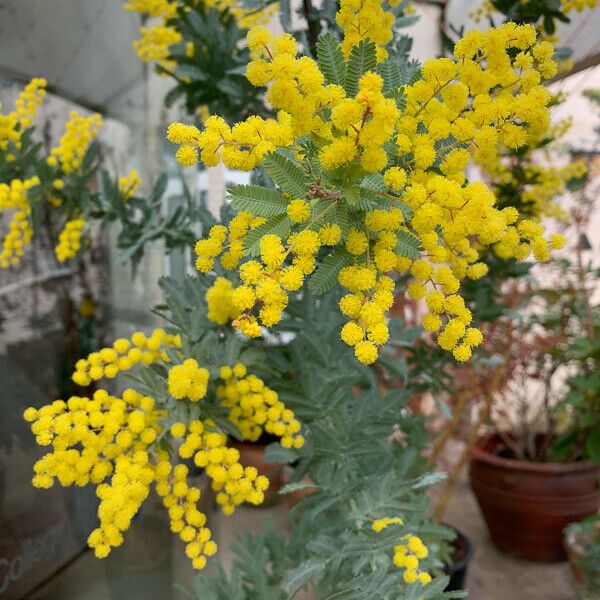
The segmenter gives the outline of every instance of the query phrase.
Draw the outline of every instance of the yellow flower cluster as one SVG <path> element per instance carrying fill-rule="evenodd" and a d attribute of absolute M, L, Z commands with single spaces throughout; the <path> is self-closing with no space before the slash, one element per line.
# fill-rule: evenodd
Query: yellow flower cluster
<path fill-rule="evenodd" d="M 237 135 L 254 123 L 255 116 L 230 128 L 218 117 L 210 117 L 204 130 L 177 123 L 170 127 L 169 139 L 180 145 L 188 165 L 198 159 L 211 166 L 220 161 L 236 168 L 251 168 L 260 163 L 267 151 L 291 145 L 288 136 L 280 136 L 280 127 L 290 125 L 295 139 L 310 135 L 319 148 L 320 165 L 328 171 L 346 167 L 351 178 L 359 167 L 362 173 L 376 173 L 383 177 L 383 185 L 371 193 L 381 199 L 382 207 L 365 212 L 363 223 L 344 233 L 325 213 L 341 199 L 338 189 L 322 190 L 319 181 L 305 198 L 290 198 L 287 211 L 292 223 L 289 235 L 266 234 L 259 243 L 261 260 L 249 260 L 238 266 L 242 285 L 232 289 L 222 282 L 210 292 L 240 312 L 233 324 L 248 336 L 260 336 L 260 325 L 270 326 L 278 322 L 287 304 L 287 292 L 298 290 L 315 268 L 315 256 L 323 244 L 342 246 L 355 262 L 339 271 L 339 283 L 350 291 L 339 307 L 350 319 L 342 331 L 342 338 L 354 347 L 357 358 L 368 365 L 377 359 L 379 346 L 388 340 L 386 313 L 393 301 L 393 282 L 385 273 L 408 273 L 411 277 L 407 290 L 412 299 L 425 301 L 429 310 L 422 323 L 428 331 L 438 333 L 438 343 L 463 362 L 481 341 L 480 331 L 470 326 L 472 317 L 458 293 L 463 278 L 478 279 L 486 274 L 488 265 L 478 260 L 489 246 L 501 257 L 525 259 L 532 253 L 539 261 L 549 260 L 551 243 L 545 238 L 542 226 L 514 209 L 497 207 L 495 195 L 481 182 L 466 183 L 465 169 L 472 159 L 485 169 L 496 165 L 501 148 L 518 149 L 543 135 L 549 128 L 549 93 L 539 82 L 556 74 L 552 44 L 537 41 L 534 26 L 509 24 L 483 32 L 470 30 L 455 46 L 454 57 L 424 62 L 420 80 L 403 88 L 406 104 L 403 111 L 384 93 L 383 77 L 371 71 L 361 76 L 355 97 L 347 97 L 340 85 L 326 85 L 316 62 L 307 57 L 296 58 L 296 41 L 287 34 L 275 37 L 261 26 L 250 31 L 247 37 L 252 59 L 246 73 L 254 85 L 270 84 L 267 98 L 278 112 L 277 121 L 258 121 L 265 130 L 253 139 Z M 208 272 L 222 249 L 227 230 L 219 226 L 196 245 L 199 271 Z M 409 259 L 402 251 L 402 239 L 421 249 L 419 258 Z M 223 265 L 230 269 L 241 260 L 244 237 L 240 237 L 232 259 Z M 342 0 L 340 13 L 361 8 L 354 0 Z M 295 155 L 306 172 L 312 171 L 299 152 Z M 220 323 L 228 316 L 224 310 L 218 316 Z"/>
<path fill-rule="evenodd" d="M 250 337 L 260 337 L 260 324 L 269 327 L 279 322 L 289 299 L 287 292 L 299 290 L 304 282 L 306 276 L 314 271 L 316 264 L 315 257 L 322 243 L 319 233 L 306 229 L 289 235 L 285 247 L 280 237 L 273 234 L 264 236 L 260 242 L 260 251 L 261 261 L 253 260 L 244 262 L 240 267 L 240 276 L 242 284 L 234 289 L 229 281 L 219 277 L 207 293 L 207 301 L 209 305 L 209 318 L 223 325 L 226 316 L 233 318 L 233 325 Z M 214 227 L 206 240 L 200 240 L 197 245 L 204 254 L 199 256 L 197 264 L 204 273 L 212 267 L 212 254 L 220 252 L 220 241 L 224 234 L 217 236 L 213 233 Z M 230 269 L 235 268 L 240 260 L 230 264 L 222 259 L 222 265 Z M 213 304 L 218 298 L 224 305 L 217 310 Z M 209 258 L 206 254 L 208 244 L 214 244 Z M 291 264 L 284 266 L 284 261 L 291 256 Z"/>
<path fill-rule="evenodd" d="M 83 486 L 91 482 L 97 485 L 97 494 L 101 501 L 98 510 L 100 526 L 90 534 L 88 542 L 99 558 L 108 555 L 110 548 L 122 544 L 122 532 L 127 529 L 149 491 L 149 486 L 154 478 L 154 471 L 149 465 L 148 447 L 154 442 L 160 429 L 158 422 L 160 413 L 154 409 L 154 400 L 129 389 L 119 398 L 110 395 L 104 390 L 97 390 L 91 398 L 73 396 L 66 402 L 58 400 L 39 409 L 27 408 L 23 417 L 32 423 L 31 428 L 39 445 L 53 447 L 53 451 L 40 458 L 34 466 L 33 486 L 43 488 L 51 488 L 56 478 L 62 486 Z M 104 482 L 110 477 L 110 483 Z"/>
<path fill-rule="evenodd" d="M 197 242 L 195 246 L 195 252 L 197 256 L 196 267 L 199 271 L 205 273 L 210 271 L 214 266 L 214 259 L 221 254 L 220 262 L 225 269 L 232 269 L 238 266 L 244 255 L 243 241 L 248 233 L 264 222 L 263 218 L 255 217 L 247 212 L 241 211 L 232 219 L 227 227 L 220 225 L 213 226 L 210 230 L 207 238 Z"/>
<path fill-rule="evenodd" d="M 66 130 L 61 138 L 58 146 L 52 149 L 47 161 L 50 166 L 55 166 L 60 165 L 60 168 L 64 174 L 68 174 L 78 170 L 89 146 L 97 134 L 99 129 L 102 125 L 102 117 L 98 114 L 94 114 L 88 117 L 83 116 L 72 110 L 69 120 L 66 125 Z"/>
<path fill-rule="evenodd" d="M 264 501 L 264 491 L 269 487 L 269 481 L 267 477 L 259 475 L 255 467 L 243 467 L 239 462 L 239 451 L 234 448 L 227 447 L 227 436 L 216 428 L 214 423 L 209 420 L 205 421 L 194 420 L 190 422 L 187 428 L 184 423 L 175 423 L 171 428 L 171 436 L 178 438 L 185 438 L 178 451 L 180 456 L 185 459 L 193 458 L 196 465 L 204 469 L 211 482 L 212 488 L 217 492 L 216 500 L 226 515 L 232 514 L 237 506 L 245 502 L 257 505 Z"/>
<path fill-rule="evenodd" d="M 396 18 L 393 13 L 383 9 L 381 0 L 346 0 L 341 6 L 336 16 L 337 23 L 343 31 L 343 38 L 342 49 L 346 57 L 349 57 L 353 47 L 363 40 L 373 41 L 377 47 L 377 58 L 380 63 L 388 56 L 385 46 L 393 40 L 393 26 Z M 398 4 L 399 0 L 392 0 L 387 3 L 392 7 Z"/>
<path fill-rule="evenodd" d="M 521 200 L 530 216 L 536 220 L 542 217 L 548 217 L 563 221 L 567 219 L 568 215 L 564 209 L 552 200 L 566 192 L 567 184 L 570 180 L 582 178 L 587 172 L 587 168 L 583 160 L 576 160 L 562 167 L 547 166 L 533 160 L 532 156 L 525 156 L 522 161 L 526 178 L 528 183 L 521 187 Z M 520 181 L 514 180 L 509 164 L 505 164 L 506 174 L 510 173 L 509 177 L 503 177 L 499 180 L 494 178 L 493 183 L 499 182 L 506 183 L 507 179 L 513 181 L 518 185 Z"/>
<path fill-rule="evenodd" d="M 239 0 L 203 0 L 207 8 L 215 8 L 221 12 L 228 11 L 234 16 L 240 29 L 249 29 L 254 26 L 267 24 L 277 13 L 279 9 L 279 2 L 274 2 L 269 4 L 258 10 L 252 7 L 245 6 L 244 2 Z"/>
<path fill-rule="evenodd" d="M 64 262 L 76 256 L 80 247 L 82 232 L 85 225 L 85 220 L 81 218 L 76 218 L 68 221 L 59 235 L 59 240 L 58 244 L 55 248 L 55 253 L 56 257 L 59 262 Z"/>
<path fill-rule="evenodd" d="M 372 530 L 378 533 L 384 529 L 391 525 L 404 525 L 404 520 L 399 517 L 385 517 L 383 518 L 375 519 L 372 524 Z"/>
<path fill-rule="evenodd" d="M 287 292 L 300 289 L 306 276 L 315 270 L 315 256 L 321 245 L 319 234 L 308 229 L 288 236 L 286 248 L 278 236 L 272 235 L 263 237 L 260 242 L 261 262 L 255 260 L 243 263 L 240 268 L 241 285 L 234 289 L 230 281 L 219 277 L 207 292 L 208 318 L 219 324 L 224 324 L 230 319 L 234 319 L 234 325 L 249 337 L 259 337 L 260 331 L 257 315 L 263 325 L 270 326 L 278 322 L 288 302 Z M 196 243 L 197 258 L 196 266 L 200 272 L 209 272 L 213 267 L 215 257 L 222 253 L 221 263 L 226 270 L 236 268 L 243 256 L 243 241 L 246 235 L 263 221 L 241 211 L 230 223 L 229 229 L 219 225 L 212 227 L 208 237 Z M 283 267 L 283 263 L 288 256 L 292 256 L 291 265 Z M 256 308 L 258 315 L 253 314 Z"/>
<path fill-rule="evenodd" d="M 393 561 L 396 566 L 400 568 L 404 568 L 403 578 L 406 583 L 411 584 L 419 581 L 423 586 L 428 584 L 432 579 L 428 572 L 418 571 L 420 560 L 428 556 L 428 549 L 418 536 L 407 534 L 402 537 L 402 543 L 394 547 L 394 554 Z"/>
<path fill-rule="evenodd" d="M 173 467 L 166 456 L 156 464 L 156 488 L 158 495 L 162 497 L 163 504 L 168 511 L 171 531 L 178 534 L 181 540 L 186 543 L 185 551 L 187 556 L 191 559 L 193 568 L 200 570 L 206 566 L 206 559 L 217 552 L 217 545 L 211 538 L 211 532 L 206 526 L 206 515 L 198 509 L 198 502 L 201 497 L 201 491 L 197 487 L 189 485 L 187 479 L 189 470 L 185 464 L 178 464 Z"/>
<path fill-rule="evenodd" d="M 14 210 L 9 226 L 9 230 L 4 238 L 0 255 L 0 268 L 6 268 L 19 263 L 24 253 L 24 246 L 30 243 L 33 233 L 30 218 L 31 212 L 30 205 L 27 195 L 27 190 L 39 184 L 39 178 L 35 176 L 26 180 L 14 179 L 8 184 L 0 183 L 0 214 L 5 211 Z"/>
<path fill-rule="evenodd" d="M 41 78 L 33 78 L 25 87 L 19 95 L 15 103 L 15 110 L 7 114 L 0 113 L 0 151 L 6 151 L 10 142 L 18 149 L 21 145 L 21 136 L 24 130 L 30 125 L 39 105 L 41 104 L 46 93 L 46 80 Z M 3 106 L 0 103 L 0 112 Z M 7 156 L 10 160 L 13 156 Z"/>
<path fill-rule="evenodd" d="M 359 82 L 359 91 L 354 99 L 344 99 L 333 108 L 331 118 L 336 135 L 333 141 L 322 148 L 319 161 L 326 169 L 333 169 L 359 158 L 362 166 L 366 172 L 380 172 L 388 162 L 384 144 L 390 140 L 394 132 L 394 125 L 400 114 L 394 100 L 386 98 L 382 95 L 383 79 L 378 74 L 371 72 L 364 75 Z"/>
<path fill-rule="evenodd" d="M 153 482 L 169 513 L 171 528 L 186 544 L 186 555 L 191 559 L 193 568 L 202 569 L 206 564 L 206 558 L 215 554 L 217 547 L 205 525 L 207 517 L 197 509 L 201 490 L 187 483 L 188 469 L 183 463 L 172 466 L 167 452 L 156 448 L 154 444 L 159 434 L 163 433 L 160 423 L 165 413 L 156 407 L 154 399 L 127 388 L 120 399 L 110 395 L 104 390 L 96 390 L 92 398 L 72 397 L 66 402 L 58 400 L 39 409 L 27 408 L 23 417 L 31 423 L 31 428 L 41 446 L 53 446 L 53 451 L 43 456 L 34 466 L 33 486 L 41 488 L 50 488 L 56 479 L 62 486 L 95 484 L 100 503 L 98 508 L 99 526 L 89 534 L 88 543 L 98 558 L 105 558 L 112 549 L 123 544 L 123 536 L 148 495 Z M 190 430 L 197 429 L 192 422 Z"/>
<path fill-rule="evenodd" d="M 72 376 L 73 381 L 81 386 L 87 386 L 93 381 L 97 381 L 103 378 L 114 378 L 121 371 L 125 371 L 140 363 L 147 365 L 160 360 L 169 362 L 165 348 L 181 348 L 181 337 L 168 334 L 161 328 L 154 330 L 149 337 L 140 332 L 135 332 L 130 339 L 120 338 L 115 341 L 112 347 L 107 347 L 88 355 L 86 359 L 81 359 L 75 364 L 76 369 Z"/>
<path fill-rule="evenodd" d="M 171 529 L 186 544 L 185 551 L 195 569 L 203 569 L 208 558 L 216 553 L 217 547 L 206 524 L 206 515 L 199 510 L 200 490 L 188 482 L 189 469 L 186 465 L 171 459 L 177 456 L 183 461 L 190 459 L 209 476 L 218 503 L 225 514 L 231 514 L 241 503 L 262 504 L 269 482 L 267 477 L 259 475 L 255 467 L 244 467 L 239 461 L 239 451 L 227 445 L 227 434 L 213 419 L 191 419 L 187 422 L 173 422 L 167 408 L 170 402 L 166 396 L 153 398 L 127 388 L 119 398 L 100 388 L 90 398 L 73 396 L 67 402 L 57 400 L 39 409 L 29 408 L 23 413 L 39 445 L 53 447 L 34 466 L 33 486 L 49 489 L 57 479 L 62 486 L 93 484 L 97 486 L 99 526 L 90 533 L 88 543 L 98 557 L 103 558 L 123 543 L 123 536 L 149 493 L 152 482 L 169 515 Z M 245 366 L 240 363 L 232 367 L 221 367 L 220 375 L 223 381 L 216 399 L 236 417 L 231 419 L 252 437 L 255 430 L 246 429 L 245 424 L 251 422 L 280 437 L 283 445 L 300 447 L 303 441 L 298 434 L 301 425 L 259 378 L 247 374 Z M 117 339 L 112 346 L 93 353 L 78 362 L 73 378 L 77 384 L 86 385 L 105 376 L 110 377 L 141 362 L 147 365 L 159 360 L 169 363 L 165 348 L 182 348 L 180 338 L 157 329 L 148 337 L 138 331 L 129 339 Z M 168 390 L 172 397 L 197 401 L 206 396 L 209 371 L 190 358 L 170 368 L 166 377 Z"/>
<path fill-rule="evenodd" d="M 304 437 L 300 435 L 301 425 L 295 418 L 293 411 L 289 409 L 279 400 L 277 392 L 267 387 L 262 380 L 254 375 L 248 375 L 245 365 L 238 363 L 232 367 L 223 365 L 220 370 L 220 378 L 225 382 L 217 387 L 216 392 L 222 406 L 230 409 L 228 417 L 239 429 L 244 440 L 254 441 L 258 440 L 263 432 L 281 437 L 281 446 L 288 448 L 301 448 L 304 443 Z"/>
<path fill-rule="evenodd" d="M 125 10 L 144 14 L 151 18 L 162 17 L 169 18 L 175 16 L 177 8 L 177 3 L 170 0 L 127 0 L 123 6 Z"/>
<path fill-rule="evenodd" d="M 190 166 L 198 162 L 198 147 L 201 151 L 200 158 L 206 166 L 215 166 L 220 162 L 233 169 L 250 170 L 260 164 L 266 155 L 278 148 L 292 143 L 293 139 L 289 115 L 281 113 L 277 120 L 253 116 L 231 127 L 219 116 L 210 116 L 204 123 L 204 129 L 201 133 L 195 126 L 176 123 L 169 125 L 167 137 L 170 141 L 181 145 L 176 154 L 177 160 L 185 166 Z"/>
<path fill-rule="evenodd" d="M 174 67 L 174 63 L 168 60 L 170 55 L 169 47 L 174 44 L 179 43 L 182 39 L 181 33 L 174 27 L 166 23 L 177 15 L 178 2 L 169 0 L 128 0 L 123 6 L 125 10 L 139 13 L 157 21 L 150 27 L 143 26 L 140 28 L 141 38 L 133 42 L 133 48 L 143 62 L 150 62 L 155 61 L 170 70 Z"/>
<path fill-rule="evenodd" d="M 275 37 L 264 27 L 255 27 L 247 35 L 252 60 L 248 65 L 246 75 L 252 84 L 258 86 L 269 84 L 267 99 L 278 112 L 276 120 L 252 116 L 230 128 L 218 115 L 208 118 L 202 133 L 195 127 L 177 123 L 171 125 L 167 136 L 170 141 L 181 145 L 177 153 L 178 161 L 187 166 L 199 161 L 197 148 L 201 149 L 200 160 L 208 166 L 214 166 L 220 161 L 230 168 L 249 170 L 261 163 L 265 155 L 279 148 L 291 145 L 296 138 L 309 134 L 317 135 L 331 142 L 323 147 L 320 158 L 324 167 L 332 169 L 360 157 L 365 171 L 374 172 L 384 167 L 387 161 L 383 146 L 392 136 L 399 112 L 394 101 L 382 95 L 382 78 L 374 73 L 368 73 L 362 78 L 355 98 L 345 98 L 345 91 L 339 85 L 324 85 L 324 78 L 315 61 L 307 56 L 297 58 L 297 43 L 290 34 Z M 324 111 L 332 109 L 331 120 L 324 119 Z"/>
<path fill-rule="evenodd" d="M 500 153 L 493 163 L 486 165 L 484 170 L 491 183 L 492 188 L 500 190 L 513 190 L 507 195 L 518 197 L 520 213 L 537 222 L 544 218 L 551 218 L 564 222 L 569 216 L 555 199 L 565 192 L 569 181 L 582 178 L 588 172 L 584 160 L 575 160 L 562 167 L 554 166 L 554 151 L 562 142 L 561 138 L 567 133 L 572 123 L 572 118 L 567 118 L 552 124 L 547 133 L 531 140 L 525 150 L 515 154 L 507 151 Z M 500 257 L 504 257 L 503 247 L 499 246 L 494 249 Z M 549 255 L 542 243 L 539 247 L 544 257 Z M 561 102 L 560 97 L 554 96 L 554 102 Z M 551 241 L 551 248 L 560 247 Z M 513 256 L 509 250 L 508 257 Z"/>
<path fill-rule="evenodd" d="M 352 292 L 342 297 L 339 304 L 341 312 L 351 319 L 341 329 L 341 338 L 347 344 L 354 347 L 355 355 L 360 362 L 367 364 L 374 363 L 378 356 L 378 346 L 385 344 L 390 337 L 385 314 L 391 307 L 394 300 L 393 291 L 395 286 L 393 280 L 385 275 L 377 275 L 377 267 L 371 267 L 364 265 L 352 265 L 342 269 L 338 278 L 341 285 Z M 379 244 L 378 253 L 379 261 L 386 260 L 389 252 L 393 262 L 392 269 L 396 266 L 399 259 L 393 251 Z M 361 254 L 365 253 L 367 240 L 365 236 L 365 247 Z"/>
<path fill-rule="evenodd" d="M 205 368 L 201 368 L 195 359 L 190 358 L 185 360 L 182 364 L 171 367 L 168 373 L 168 389 L 173 398 L 180 400 L 186 398 L 194 402 L 200 401 L 206 395 L 209 377 L 209 371 Z"/>
<path fill-rule="evenodd" d="M 427 557 L 429 553 L 426 546 L 419 537 L 411 534 L 407 534 L 401 537 L 401 543 L 394 547 L 394 553 L 393 562 L 397 567 L 405 569 L 403 576 L 405 583 L 412 584 L 418 581 L 423 586 L 427 585 L 433 578 L 426 572 L 418 572 L 419 561 Z M 372 528 L 375 532 L 379 532 L 391 525 L 403 525 L 404 521 L 398 517 L 376 519 L 372 524 Z"/>
<path fill-rule="evenodd" d="M 591 9 L 597 7 L 597 0 L 561 0 L 561 8 L 564 13 L 567 14 L 573 10 L 576 10 L 577 12 L 581 12 L 586 9 Z"/>
<path fill-rule="evenodd" d="M 290 117 L 293 137 L 297 138 L 314 132 L 330 139 L 330 127 L 322 113 L 344 97 L 344 90 L 338 85 L 324 85 L 324 77 L 314 60 L 305 56 L 297 58 L 298 47 L 295 39 L 289 33 L 274 37 L 265 27 L 254 27 L 248 34 L 247 41 L 251 59 L 246 70 L 246 76 L 252 85 L 257 86 L 269 85 L 266 98 L 275 109 L 279 110 L 278 121 L 286 126 Z M 282 139 L 279 146 L 288 145 L 294 141 Z"/>
<path fill-rule="evenodd" d="M 126 200 L 132 197 L 135 193 L 137 189 L 142 183 L 141 179 L 137 170 L 132 169 L 128 175 L 120 177 L 118 180 L 119 191 L 123 198 Z"/>
<path fill-rule="evenodd" d="M 190 10 L 182 0 L 128 0 L 123 6 L 125 10 L 136 12 L 156 20 L 150 27 L 140 27 L 141 38 L 133 42 L 133 47 L 141 60 L 145 62 L 156 61 L 169 71 L 175 67 L 174 61 L 170 60 L 170 46 L 182 41 L 183 37 L 178 21 L 178 9 Z M 271 4 L 260 10 L 246 7 L 240 0 L 200 0 L 199 4 L 203 5 L 207 9 L 214 8 L 220 12 L 229 11 L 234 17 L 240 29 L 246 29 L 260 23 L 267 23 L 278 10 L 278 3 Z M 189 41 L 188 44 L 193 53 L 193 42 Z"/>
<path fill-rule="evenodd" d="M 133 42 L 133 48 L 143 62 L 150 62 L 155 61 L 162 65 L 166 69 L 171 70 L 174 66 L 174 62 L 167 59 L 170 57 L 169 48 L 172 45 L 180 42 L 182 38 L 180 33 L 174 28 L 169 26 L 156 25 L 151 27 L 140 27 L 141 38 Z"/>

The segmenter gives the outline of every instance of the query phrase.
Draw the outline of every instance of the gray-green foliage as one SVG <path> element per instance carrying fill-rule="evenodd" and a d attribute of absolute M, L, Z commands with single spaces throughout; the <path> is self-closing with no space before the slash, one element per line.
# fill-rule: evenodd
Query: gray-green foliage
<path fill-rule="evenodd" d="M 351 348 L 341 342 L 339 332 L 342 316 L 338 311 L 339 291 L 330 291 L 318 296 L 307 291 L 293 295 L 280 323 L 273 327 L 267 339 L 245 340 L 229 326 L 220 326 L 208 320 L 205 293 L 222 270 L 218 266 L 215 273 L 191 276 L 181 280 L 166 278 L 161 281 L 166 301 L 154 311 L 168 323 L 170 332 L 182 335 L 182 354 L 169 351 L 172 364 L 191 357 L 210 370 L 210 386 L 214 386 L 220 365 L 241 361 L 272 388 L 301 421 L 306 442 L 301 449 L 285 449 L 278 442 L 267 446 L 267 461 L 293 465 L 294 475 L 284 492 L 306 489 L 313 492 L 304 498 L 290 516 L 290 534 L 267 529 L 262 533 L 242 535 L 233 549 L 235 560 L 230 574 L 220 569 L 214 577 L 201 576 L 195 584 L 197 597 L 206 600 L 278 600 L 292 597 L 301 587 L 313 588 L 321 599 L 367 600 L 372 598 L 409 600 L 460 597 L 444 594 L 447 577 L 438 577 L 426 586 L 403 583 L 403 570 L 392 564 L 393 549 L 405 533 L 419 535 L 433 550 L 419 568 L 435 574 L 441 567 L 434 549 L 452 533 L 428 520 L 426 488 L 441 476 L 431 473 L 423 453 L 429 439 L 421 416 L 413 414 L 406 402 L 424 380 L 426 365 L 414 367 L 402 386 L 382 396 L 375 371 L 355 361 Z M 165 365 L 155 364 L 142 368 L 136 376 L 136 389 L 166 404 L 169 422 L 211 418 L 234 438 L 240 435 L 211 391 L 195 406 L 169 400 L 165 382 L 167 374 Z M 397 322 L 391 327 L 394 341 L 409 347 L 417 333 Z M 405 525 L 394 525 L 377 534 L 370 526 L 375 518 L 401 516 Z M 287 169 L 280 168 L 270 174 L 276 178 Z M 228 219 L 228 209 L 223 209 L 224 222 Z"/>
<path fill-rule="evenodd" d="M 182 41 L 170 47 L 170 58 L 177 64 L 174 71 L 157 66 L 159 72 L 174 79 L 176 84 L 165 97 L 165 105 L 170 106 L 182 99 L 189 114 L 194 114 L 200 106 L 206 106 L 211 113 L 216 111 L 231 123 L 254 114 L 267 114 L 263 98 L 245 77 L 245 67 L 248 61 L 248 50 L 242 42 L 246 32 L 238 27 L 234 16 L 228 11 L 220 11 L 215 8 L 206 8 L 203 3 L 187 0 L 178 7 L 176 16 L 167 23 L 176 27 L 182 37 Z M 188 53 L 188 44 L 193 45 L 193 53 Z"/>
<path fill-rule="evenodd" d="M 276 600 L 290 598 L 302 587 L 314 588 L 320 598 L 364 600 L 368 598 L 393 599 L 442 598 L 459 597 L 443 594 L 447 578 L 439 577 L 423 588 L 418 583 L 408 587 L 402 580 L 402 571 L 392 564 L 393 547 L 406 532 L 417 534 L 434 547 L 439 540 L 451 538 L 451 532 L 428 521 L 426 488 L 440 476 L 429 473 L 423 450 L 428 441 L 422 417 L 412 413 L 406 404 L 412 390 L 406 387 L 381 396 L 377 379 L 372 370 L 355 362 L 351 350 L 338 339 L 339 319 L 336 293 L 328 293 L 320 298 L 307 294 L 292 299 L 283 321 L 274 328 L 270 342 L 253 342 L 256 360 L 251 370 L 265 379 L 303 423 L 306 442 L 301 450 L 284 449 L 277 443 L 268 446 L 267 457 L 270 462 L 295 464 L 294 476 L 284 493 L 308 488 L 312 493 L 303 499 L 290 518 L 290 534 L 285 534 L 268 528 L 262 533 L 241 535 L 233 549 L 235 559 L 231 573 L 220 570 L 212 577 L 202 575 L 195 583 L 196 596 L 204 600 Z M 370 526 L 375 518 L 401 515 L 406 524 L 375 533 Z M 422 564 L 423 569 L 431 570 L 440 566 L 433 552 Z M 212 338 L 212 347 L 218 346 L 217 338 Z"/>
<path fill-rule="evenodd" d="M 156 182 L 150 194 L 146 197 L 138 194 L 124 201 L 118 187 L 118 181 L 103 170 L 102 175 L 102 192 L 92 195 L 91 200 L 90 217 L 99 221 L 103 228 L 112 223 L 117 223 L 119 227 L 115 244 L 120 251 L 118 258 L 119 262 L 130 262 L 134 276 L 145 251 L 151 244 L 160 242 L 165 252 L 169 253 L 174 250 L 188 248 L 193 244 L 196 238 L 195 228 L 209 217 L 205 205 L 193 198 L 185 186 L 181 204 L 168 214 L 164 206 L 168 175 L 163 174 Z"/>

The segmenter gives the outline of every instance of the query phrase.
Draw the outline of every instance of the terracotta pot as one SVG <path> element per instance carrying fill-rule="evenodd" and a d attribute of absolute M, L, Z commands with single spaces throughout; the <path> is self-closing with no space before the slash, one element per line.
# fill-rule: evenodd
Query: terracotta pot
<path fill-rule="evenodd" d="M 599 468 L 589 460 L 570 463 L 539 463 L 503 458 L 499 453 L 507 449 L 498 435 L 490 435 L 482 438 L 473 449 L 470 470 L 471 485 L 489 529 L 492 539 L 498 548 L 517 557 L 539 561 L 560 561 L 566 559 L 562 531 L 569 523 L 578 521 L 597 512 L 600 505 L 600 496 L 598 492 Z"/>
<path fill-rule="evenodd" d="M 240 453 L 240 463 L 245 467 L 250 466 L 254 466 L 257 470 L 259 474 L 268 477 L 270 481 L 269 487 L 265 493 L 265 501 L 261 506 L 274 504 L 280 502 L 282 498 L 278 493 L 285 483 L 283 473 L 283 466 L 279 464 L 266 463 L 264 459 L 265 451 L 267 444 L 256 442 L 239 442 L 231 439 L 230 446 L 236 448 Z"/>

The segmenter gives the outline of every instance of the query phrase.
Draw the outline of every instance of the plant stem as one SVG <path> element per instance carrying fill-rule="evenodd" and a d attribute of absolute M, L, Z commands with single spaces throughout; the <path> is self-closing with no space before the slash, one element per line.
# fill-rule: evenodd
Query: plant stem
<path fill-rule="evenodd" d="M 471 428 L 463 450 L 457 462 L 450 472 L 447 482 L 440 496 L 434 504 L 433 513 L 433 517 L 436 521 L 440 521 L 453 494 L 457 483 L 476 443 L 482 426 L 488 419 L 491 409 L 496 391 L 505 373 L 510 350 L 507 350 L 502 364 L 496 371 L 493 379 L 485 397 L 484 403 L 479 412 L 478 418 Z"/>

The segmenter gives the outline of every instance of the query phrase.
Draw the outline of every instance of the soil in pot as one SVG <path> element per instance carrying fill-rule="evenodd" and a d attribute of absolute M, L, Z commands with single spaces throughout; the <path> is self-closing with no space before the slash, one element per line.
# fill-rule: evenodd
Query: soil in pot
<path fill-rule="evenodd" d="M 578 521 L 598 511 L 600 500 L 598 489 L 599 470 L 590 460 L 571 463 L 537 463 L 513 459 L 506 456 L 506 448 L 499 436 L 489 435 L 481 439 L 473 450 L 470 471 L 471 485 L 495 545 L 500 549 L 519 558 L 540 561 L 560 561 L 566 558 L 562 540 L 562 531 L 569 523 Z"/>
<path fill-rule="evenodd" d="M 266 434 L 255 442 L 239 442 L 236 440 L 230 440 L 230 446 L 236 448 L 240 453 L 240 462 L 244 467 L 253 466 L 257 469 L 258 473 L 269 478 L 270 483 L 269 487 L 265 493 L 265 502 L 260 506 L 271 505 L 280 502 L 282 498 L 278 493 L 285 483 L 282 465 L 269 463 L 265 462 L 264 457 L 267 445 L 280 439 Z"/>
<path fill-rule="evenodd" d="M 452 548 L 451 563 L 446 565 L 444 569 L 445 573 L 450 576 L 450 580 L 444 591 L 453 591 L 464 590 L 466 587 L 466 582 L 468 567 L 473 554 L 473 548 L 469 539 L 461 532 L 452 527 L 456 533 L 456 537 L 451 543 Z"/>

